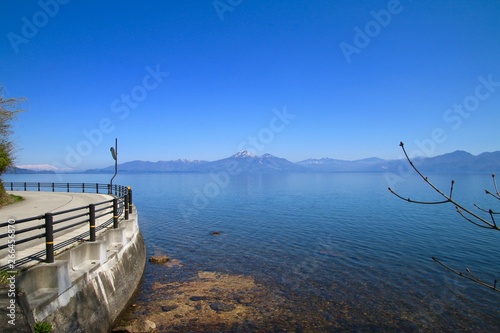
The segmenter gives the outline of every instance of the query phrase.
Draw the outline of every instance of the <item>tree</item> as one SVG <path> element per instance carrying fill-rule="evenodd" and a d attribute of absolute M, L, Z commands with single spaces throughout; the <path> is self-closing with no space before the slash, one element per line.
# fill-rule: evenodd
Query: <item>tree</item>
<path fill-rule="evenodd" d="M 10 139 L 10 135 L 12 134 L 11 123 L 14 120 L 18 113 L 24 111 L 18 106 L 27 99 L 22 97 L 16 98 L 5 98 L 3 94 L 4 88 L 0 86 L 0 176 L 6 172 L 7 168 L 13 165 L 15 145 Z M 3 193 L 3 187 L 0 187 L 0 191 Z"/>
<path fill-rule="evenodd" d="M 409 157 L 404 147 L 404 143 L 400 143 L 405 156 L 411 166 L 424 181 L 427 184 L 445 199 L 441 201 L 419 201 L 404 197 L 396 193 L 394 190 L 389 187 L 389 191 L 401 199 L 411 203 L 422 204 L 426 205 L 429 204 L 433 205 L 438 204 L 451 204 L 455 206 L 457 212 L 468 222 L 482 228 L 499 231 L 500 227 L 496 224 L 495 216 L 500 214 L 500 212 L 496 212 L 491 209 L 484 209 L 475 204 L 473 205 L 481 212 L 487 214 L 488 218 L 486 218 L 471 210 L 453 199 L 453 192 L 455 181 L 452 180 L 449 194 L 447 194 L 430 182 L 428 178 L 421 173 Z M 445 264 L 435 257 L 433 255 L 432 259 L 445 268 L 458 275 L 495 291 L 500 292 L 500 289 L 497 288 L 497 281 L 496 278 L 492 284 L 486 282 L 471 272 L 470 268 L 466 268 L 466 274 Z M 485 190 L 486 194 L 491 196 L 500 201 L 500 194 L 496 183 L 495 174 L 492 175 L 495 193 Z"/>

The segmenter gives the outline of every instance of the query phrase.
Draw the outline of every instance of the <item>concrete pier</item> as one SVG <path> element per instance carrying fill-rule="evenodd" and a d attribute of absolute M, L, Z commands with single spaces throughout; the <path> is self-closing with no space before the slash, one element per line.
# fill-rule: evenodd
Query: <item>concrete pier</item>
<path fill-rule="evenodd" d="M 53 264 L 40 263 L 24 271 L 15 277 L 16 296 L 15 301 L 15 326 L 8 324 L 9 309 L 5 312 L 4 305 L 8 305 L 15 298 L 7 298 L 8 288 L 1 289 L 0 303 L 2 307 L 0 328 L 1 332 L 32 332 L 34 324 L 38 322 L 51 323 L 54 332 L 109 332 L 122 311 L 127 308 L 139 286 L 143 275 L 146 261 L 146 250 L 144 240 L 139 229 L 137 212 L 135 208 L 128 220 L 121 220 L 118 229 L 109 228 L 98 235 L 95 242 L 84 242 L 57 255 Z"/>

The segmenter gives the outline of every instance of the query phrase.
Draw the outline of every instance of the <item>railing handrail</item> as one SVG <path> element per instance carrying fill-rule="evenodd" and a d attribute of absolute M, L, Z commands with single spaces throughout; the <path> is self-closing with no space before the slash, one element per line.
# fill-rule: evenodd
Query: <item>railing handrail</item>
<path fill-rule="evenodd" d="M 45 254 L 47 263 L 54 263 L 54 249 L 59 247 L 54 245 L 53 239 L 55 233 L 88 223 L 89 227 L 90 242 L 95 241 L 95 235 L 96 229 L 100 230 L 113 223 L 113 228 L 118 228 L 118 218 L 124 213 L 124 219 L 128 219 L 129 215 L 132 211 L 132 192 L 131 188 L 126 186 L 94 183 L 61 183 L 39 182 L 3 182 L 4 188 L 13 191 L 19 190 L 23 191 L 27 191 L 32 188 L 40 192 L 44 189 L 48 188 L 53 192 L 69 192 L 76 193 L 75 189 L 79 190 L 83 193 L 91 193 L 112 195 L 113 199 L 61 211 L 52 212 L 48 212 L 44 214 L 21 219 L 15 221 L 16 226 L 21 224 L 38 220 L 44 220 L 44 224 L 39 224 L 23 229 L 16 229 L 16 235 L 15 244 L 21 244 L 36 239 L 46 237 L 46 247 Z M 44 229 L 44 232 L 21 239 L 18 238 L 18 235 L 38 229 Z M 103 217 L 110 214 L 110 218 L 96 227 L 95 223 L 97 218 Z M 55 220 L 54 217 L 65 214 L 76 213 L 58 220 Z M 10 226 L 12 223 L 8 221 L 0 223 L 0 228 Z M 0 239 L 9 237 L 9 233 L 0 234 Z M 64 241 L 65 245 L 70 244 L 82 239 L 73 239 L 73 242 Z M 60 224 L 73 220 L 76 222 L 63 226 Z M 9 244 L 0 245 L 0 250 L 9 247 Z M 65 189 L 65 191 L 56 191 L 56 189 Z M 16 266 L 20 263 L 16 260 Z M 4 265 L 1 269 L 9 265 Z M 104 213 L 96 214 L 105 211 Z"/>

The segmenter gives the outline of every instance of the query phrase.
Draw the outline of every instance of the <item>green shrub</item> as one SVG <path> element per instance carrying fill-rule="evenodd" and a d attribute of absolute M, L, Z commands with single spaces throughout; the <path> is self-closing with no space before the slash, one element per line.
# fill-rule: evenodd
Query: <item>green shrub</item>
<path fill-rule="evenodd" d="M 52 332 L 53 328 L 51 324 L 46 322 L 42 322 L 44 321 L 40 322 L 37 322 L 34 326 L 34 332 L 37 333 L 48 333 Z"/>

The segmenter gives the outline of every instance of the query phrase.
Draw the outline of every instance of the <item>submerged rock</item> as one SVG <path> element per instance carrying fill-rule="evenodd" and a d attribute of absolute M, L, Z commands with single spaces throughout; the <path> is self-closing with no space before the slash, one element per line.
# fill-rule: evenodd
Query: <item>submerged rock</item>
<path fill-rule="evenodd" d="M 155 256 L 151 256 L 149 259 L 149 261 L 153 263 L 162 264 L 166 263 L 171 259 L 167 256 L 163 255 L 159 255 Z"/>
<path fill-rule="evenodd" d="M 178 308 L 178 305 L 169 305 L 165 306 L 161 306 L 162 311 L 164 312 L 168 312 L 174 310 Z"/>
<path fill-rule="evenodd" d="M 159 332 L 260 332 L 294 331 L 290 329 L 296 327 L 294 314 L 290 311 L 286 298 L 267 286 L 257 283 L 252 276 L 238 275 L 232 275 L 214 271 L 199 271 L 197 275 L 185 280 L 162 283 L 158 281 L 154 283 L 151 289 L 151 297 L 134 309 L 132 316 L 146 318 L 156 323 Z M 309 332 L 316 332 L 312 328 Z"/>
<path fill-rule="evenodd" d="M 215 311 L 218 312 L 228 312 L 232 311 L 236 308 L 234 304 L 227 304 L 219 302 L 215 302 L 210 304 L 210 308 Z"/>
<path fill-rule="evenodd" d="M 153 321 L 146 319 L 140 319 L 136 321 L 127 326 L 119 327 L 116 328 L 112 331 L 115 333 L 142 333 L 151 332 L 156 329 L 156 325 Z"/>

